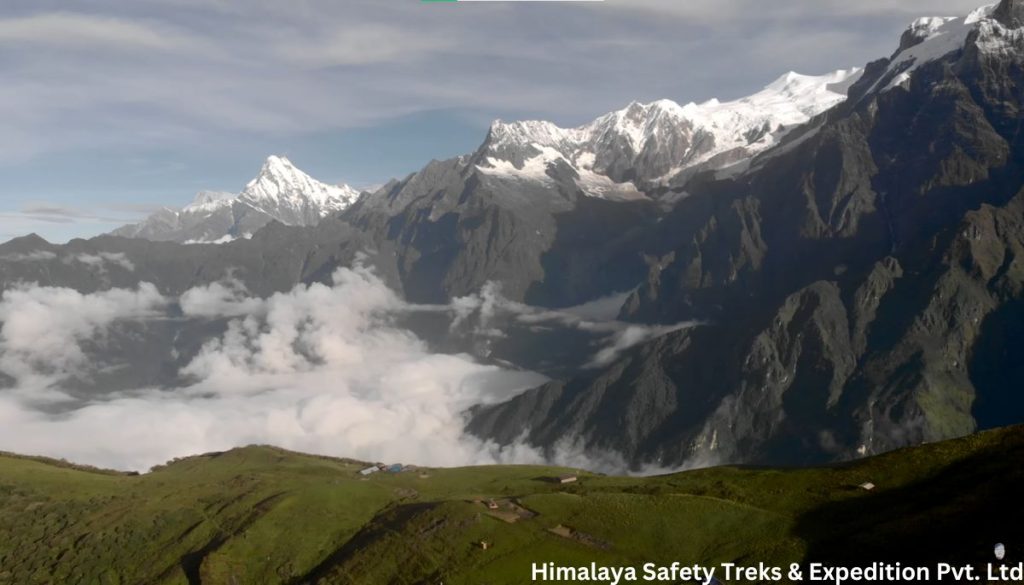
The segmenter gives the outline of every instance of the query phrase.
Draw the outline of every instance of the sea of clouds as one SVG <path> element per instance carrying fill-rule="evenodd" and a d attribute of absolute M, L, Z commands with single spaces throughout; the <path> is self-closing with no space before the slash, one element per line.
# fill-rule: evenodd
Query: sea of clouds
<path fill-rule="evenodd" d="M 337 269 L 332 284 L 300 285 L 288 292 L 257 299 L 232 279 L 189 290 L 178 298 L 168 298 L 151 285 L 83 294 L 71 289 L 25 285 L 3 291 L 0 309 L 0 450 L 62 458 L 96 466 L 142 471 L 176 457 L 221 450 L 249 444 L 271 444 L 299 451 L 376 461 L 405 462 L 431 466 L 549 462 L 616 472 L 628 467 L 613 454 L 592 454 L 570 440 L 545 455 L 525 444 L 500 447 L 464 433 L 464 416 L 470 406 L 500 402 L 547 380 L 541 374 L 482 363 L 468 355 L 433 353 L 425 342 L 397 324 L 396 317 L 418 310 L 450 313 L 453 329 L 473 315 L 482 335 L 502 335 L 487 325 L 498 312 L 513 312 L 522 323 L 556 322 L 603 333 L 605 342 L 596 352 L 592 366 L 604 365 L 632 345 L 675 329 L 628 326 L 606 318 L 616 303 L 606 300 L 567 312 L 544 311 L 509 302 L 493 287 L 445 306 L 409 306 L 365 266 Z M 145 388 L 109 393 L 86 400 L 67 391 L 67 382 L 103 368 L 129 367 L 133 364 L 94 364 L 82 346 L 103 339 L 118 322 L 146 323 L 173 318 L 189 320 L 227 320 L 226 331 L 208 339 L 178 374 L 186 383 L 174 388 Z"/>

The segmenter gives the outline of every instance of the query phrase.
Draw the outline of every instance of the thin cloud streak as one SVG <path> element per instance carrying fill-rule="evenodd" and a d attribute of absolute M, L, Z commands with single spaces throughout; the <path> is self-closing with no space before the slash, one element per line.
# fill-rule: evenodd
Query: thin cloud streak
<path fill-rule="evenodd" d="M 0 19 L 0 44 L 36 45 L 78 50 L 82 49 L 111 48 L 129 50 L 153 50 L 179 52 L 193 52 L 210 48 L 197 37 L 164 27 L 157 27 L 141 21 L 110 17 L 101 17 L 70 12 L 51 12 L 22 17 Z"/>
<path fill-rule="evenodd" d="M 809 12 L 839 16 L 856 16 L 873 15 L 914 16 L 953 15 L 961 14 L 984 3 L 961 0 L 911 0 L 900 2 L 888 0 L 865 0 L 858 2 L 850 2 L 846 0 L 818 0 L 814 2 L 790 1 L 774 2 L 768 5 L 757 0 L 693 0 L 685 2 L 666 2 L 662 0 L 629 0 L 629 2 L 607 2 L 608 8 L 626 11 L 647 11 L 664 16 L 669 16 L 690 21 L 715 22 L 758 19 L 767 13 L 772 17 L 784 19 L 806 16 Z"/>

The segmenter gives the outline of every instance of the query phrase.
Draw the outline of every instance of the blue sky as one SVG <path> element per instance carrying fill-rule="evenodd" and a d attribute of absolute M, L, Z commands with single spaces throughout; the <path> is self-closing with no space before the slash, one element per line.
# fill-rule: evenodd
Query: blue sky
<path fill-rule="evenodd" d="M 0 241 L 33 232 L 56 242 L 103 233 L 163 205 L 181 206 L 202 189 L 237 191 L 256 173 L 267 154 L 284 154 L 319 180 L 367 186 L 414 171 L 430 160 L 472 151 L 482 140 L 491 119 L 544 118 L 563 125 L 577 125 L 632 101 L 730 99 L 753 92 L 789 70 L 812 74 L 854 66 L 892 53 L 903 28 L 918 15 L 964 14 L 980 2 L 957 0 L 607 0 L 602 3 L 423 3 L 408 0 L 4 0 L 0 10 L 0 174 Z"/>

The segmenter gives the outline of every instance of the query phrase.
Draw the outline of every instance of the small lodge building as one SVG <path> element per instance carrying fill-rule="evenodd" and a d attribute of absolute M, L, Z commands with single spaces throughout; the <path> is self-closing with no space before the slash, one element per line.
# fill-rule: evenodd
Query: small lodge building
<path fill-rule="evenodd" d="M 363 476 L 368 476 L 379 471 L 379 468 L 376 466 L 373 466 L 363 469 L 358 473 Z"/>
<path fill-rule="evenodd" d="M 566 475 L 562 475 L 557 478 L 558 483 L 565 484 L 574 483 L 578 481 L 578 476 L 573 474 L 568 474 Z"/>

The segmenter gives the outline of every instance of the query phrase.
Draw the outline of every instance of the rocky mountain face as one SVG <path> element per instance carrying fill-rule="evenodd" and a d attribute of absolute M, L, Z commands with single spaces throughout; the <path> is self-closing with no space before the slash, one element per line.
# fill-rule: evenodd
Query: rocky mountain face
<path fill-rule="evenodd" d="M 205 191 L 198 194 L 193 203 L 180 210 L 161 209 L 140 223 L 119 228 L 112 235 L 158 241 L 172 241 L 182 243 L 218 243 L 251 236 L 272 221 L 294 226 L 313 226 L 327 216 L 340 212 L 352 204 L 360 195 L 356 190 L 346 185 L 337 186 L 321 183 L 295 167 L 286 157 L 272 156 L 267 159 L 258 175 L 238 194 Z"/>
<path fill-rule="evenodd" d="M 319 184 L 281 157 L 270 157 L 259 175 L 238 196 L 201 192 L 194 203 L 180 211 L 162 210 L 141 223 L 118 230 L 114 235 L 184 243 L 221 242 L 249 236 L 273 220 L 293 226 L 313 225 L 327 215 L 343 211 L 347 220 L 374 240 L 394 244 L 404 291 L 415 301 L 438 302 L 475 292 L 488 282 L 499 282 L 508 298 L 542 305 L 567 306 L 604 294 L 632 289 L 647 271 L 647 260 L 636 253 L 635 242 L 672 201 L 659 199 L 669 184 L 686 184 L 695 173 L 739 163 L 770 146 L 811 117 L 844 100 L 847 87 L 861 75 L 857 69 L 816 77 L 788 73 L 759 93 L 734 102 L 679 105 L 666 99 L 648 105 L 634 104 L 577 129 L 563 129 L 546 122 L 495 123 L 477 152 L 452 160 L 435 162 L 401 181 L 392 182 L 357 204 L 355 190 Z M 610 263 L 618 266 L 615 271 L 596 270 Z"/>
<path fill-rule="evenodd" d="M 647 270 L 629 243 L 639 238 L 642 229 L 657 220 L 658 208 L 651 200 L 617 201 L 588 197 L 577 188 L 572 170 L 557 166 L 534 180 L 494 176 L 480 170 L 474 156 L 433 163 L 405 180 L 392 183 L 372 197 L 365 198 L 344 213 L 342 217 L 378 240 L 394 244 L 400 273 L 408 299 L 418 302 L 439 302 L 477 292 L 488 282 L 500 283 L 502 294 L 513 300 L 548 306 L 566 306 L 585 301 L 606 292 L 629 290 Z M 612 262 L 617 267 L 598 276 L 595 268 Z"/>
<path fill-rule="evenodd" d="M 630 290 L 646 275 L 649 259 L 638 253 L 638 243 L 679 193 L 665 195 L 668 184 L 686 184 L 698 171 L 718 169 L 747 161 L 817 114 L 844 100 L 846 88 L 861 75 L 858 69 L 817 77 L 789 73 L 755 95 L 729 103 L 710 102 L 682 106 L 667 100 L 645 105 L 635 103 L 579 128 L 565 130 L 547 122 L 494 122 L 482 146 L 473 154 L 446 161 L 436 161 L 402 181 L 396 181 L 345 211 L 345 219 L 379 239 L 395 243 L 406 293 L 415 301 L 437 302 L 475 292 L 488 282 L 499 282 L 507 298 L 545 306 L 569 306 L 607 294 Z"/>
<path fill-rule="evenodd" d="M 1019 2 L 1006 1 L 959 19 L 923 19 L 911 26 L 893 57 L 871 64 L 850 91 L 849 101 L 790 135 L 783 144 L 755 158 L 746 173 L 689 185 L 688 192 L 643 245 L 644 254 L 656 259 L 643 283 L 623 307 L 623 318 L 659 323 L 696 319 L 705 326 L 671 334 L 641 346 L 605 370 L 538 388 L 503 405 L 478 410 L 469 426 L 475 433 L 508 443 L 528 428 L 530 442 L 547 447 L 571 440 L 589 449 L 621 452 L 634 463 L 802 463 L 850 458 L 962 434 L 1024 418 L 1024 396 L 1020 395 L 1022 339 L 1024 162 L 1021 105 L 1024 94 L 1024 35 Z"/>

